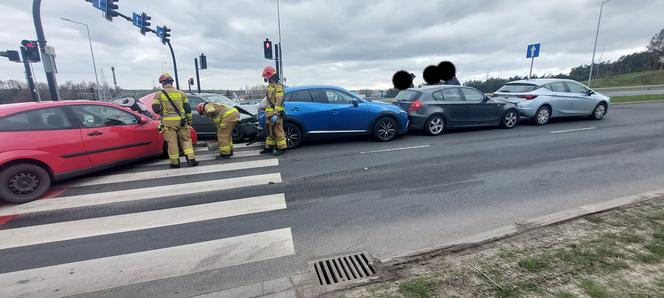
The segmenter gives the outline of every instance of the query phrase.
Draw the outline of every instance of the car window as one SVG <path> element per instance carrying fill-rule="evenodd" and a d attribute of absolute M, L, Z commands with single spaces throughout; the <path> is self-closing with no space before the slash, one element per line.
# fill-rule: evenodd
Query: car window
<path fill-rule="evenodd" d="M 0 131 L 6 132 L 11 131 L 26 131 L 49 130 L 55 130 L 70 129 L 74 127 L 62 108 L 48 108 L 46 109 L 42 109 L 23 112 L 8 116 L 0 119 Z"/>
<path fill-rule="evenodd" d="M 77 117 L 85 128 L 91 128 L 112 126 L 138 124 L 138 118 L 126 111 L 111 107 L 99 105 L 77 105 L 71 107 Z"/>
<path fill-rule="evenodd" d="M 435 99 L 433 100 L 439 101 L 443 101 L 444 99 L 442 91 L 437 91 L 433 93 L 432 96 Z"/>
<path fill-rule="evenodd" d="M 314 100 L 308 90 L 302 90 L 294 93 L 292 95 L 289 100 L 289 101 L 294 102 L 311 102 Z"/>
<path fill-rule="evenodd" d="M 421 92 L 413 90 L 403 90 L 398 93 L 395 99 L 395 100 L 400 101 L 413 101 L 418 98 L 421 93 Z"/>
<path fill-rule="evenodd" d="M 587 92 L 585 87 L 584 87 L 579 84 L 571 82 L 566 82 L 566 84 L 568 87 L 570 91 L 568 92 L 573 93 L 585 93 Z"/>
<path fill-rule="evenodd" d="M 200 98 L 191 96 L 187 98 L 191 107 L 194 108 L 198 106 L 198 104 L 203 103 L 203 100 Z"/>
<path fill-rule="evenodd" d="M 325 92 L 327 99 L 328 103 L 335 104 L 345 104 L 352 103 L 352 102 L 354 98 L 349 95 L 342 92 L 340 92 L 336 90 L 325 90 Z"/>
<path fill-rule="evenodd" d="M 308 90 L 312 97 L 314 102 L 323 103 L 327 103 L 327 98 L 326 93 L 319 89 L 311 89 L 309 90 Z"/>
<path fill-rule="evenodd" d="M 217 94 L 213 95 L 205 95 L 204 97 L 211 102 L 216 103 L 228 105 L 232 106 L 236 106 L 239 104 L 227 97 L 220 95 L 215 95 Z"/>
<path fill-rule="evenodd" d="M 538 85 L 519 83 L 510 83 L 512 84 L 507 84 L 503 86 L 497 91 L 495 92 L 504 93 L 523 93 L 532 91 L 538 88 Z"/>
<path fill-rule="evenodd" d="M 485 97 L 485 95 L 475 90 L 467 88 L 461 88 L 461 90 L 464 96 L 466 101 L 473 102 L 481 102 Z"/>
<path fill-rule="evenodd" d="M 555 82 L 545 85 L 546 88 L 554 92 L 567 92 L 565 87 L 563 83 L 561 82 Z"/>
<path fill-rule="evenodd" d="M 447 88 L 441 90 L 442 93 L 445 101 L 462 101 L 462 98 L 459 92 L 458 88 Z"/>

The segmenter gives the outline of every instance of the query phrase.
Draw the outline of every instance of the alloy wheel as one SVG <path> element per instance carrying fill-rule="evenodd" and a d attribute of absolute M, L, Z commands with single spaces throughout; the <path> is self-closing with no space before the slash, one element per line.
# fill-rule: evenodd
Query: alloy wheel
<path fill-rule="evenodd" d="M 292 126 L 287 126 L 285 133 L 286 138 L 287 142 L 287 147 L 290 148 L 300 143 L 301 137 L 300 133 L 298 129 Z"/>
<path fill-rule="evenodd" d="M 504 123 L 505 125 L 505 127 L 510 128 L 514 127 L 517 123 L 518 119 L 517 113 L 513 111 L 509 111 L 505 117 Z"/>
<path fill-rule="evenodd" d="M 539 125 L 545 124 L 549 121 L 550 115 L 550 113 L 548 109 L 546 108 L 541 108 L 537 114 L 537 121 Z"/>
<path fill-rule="evenodd" d="M 378 131 L 378 136 L 383 140 L 389 140 L 393 138 L 396 134 L 395 124 L 393 120 L 388 119 L 383 121 L 379 124 Z"/>
<path fill-rule="evenodd" d="M 445 128 L 445 124 L 443 119 L 439 117 L 433 117 L 429 122 L 428 129 L 430 134 L 433 135 L 437 135 L 443 132 L 444 128 Z"/>
<path fill-rule="evenodd" d="M 595 119 L 602 119 L 604 116 L 606 112 L 606 106 L 603 104 L 601 104 L 596 107 L 594 115 Z"/>
<path fill-rule="evenodd" d="M 40 180 L 38 176 L 33 173 L 29 172 L 19 172 L 9 178 L 8 184 L 8 188 L 13 194 L 20 195 L 26 195 L 35 192 L 39 188 L 40 184 Z"/>

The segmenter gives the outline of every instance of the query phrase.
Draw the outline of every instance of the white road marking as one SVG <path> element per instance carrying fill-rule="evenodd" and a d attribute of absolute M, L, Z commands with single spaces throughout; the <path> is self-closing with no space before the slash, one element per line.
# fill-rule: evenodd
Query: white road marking
<path fill-rule="evenodd" d="M 21 214 L 25 214 L 71 208 L 93 206 L 112 203 L 129 202 L 172 196 L 184 195 L 260 185 L 271 183 L 282 183 L 281 176 L 279 173 L 266 174 L 224 179 L 211 180 L 198 182 L 134 189 L 82 195 L 59 197 L 59 198 L 38 200 L 18 205 L 13 205 L 0 207 L 0 216 Z"/>
<path fill-rule="evenodd" d="M 239 162 L 223 163 L 211 165 L 203 165 L 195 167 L 186 167 L 178 169 L 167 169 L 132 173 L 128 173 L 79 179 L 66 184 L 64 187 L 86 186 L 122 182 L 142 180 L 162 178 L 185 176 L 195 174 L 199 174 L 219 172 L 263 167 L 278 166 L 278 159 L 273 158 L 271 159 L 259 160 L 253 161 Z"/>
<path fill-rule="evenodd" d="M 290 227 L 275 230 L 191 244 L 89 260 L 0 274 L 0 297 L 42 297 L 65 296 L 172 277 L 287 256 L 295 254 Z"/>
<path fill-rule="evenodd" d="M 233 161 L 234 158 L 251 157 L 258 156 L 262 155 L 257 151 L 242 151 L 238 152 L 234 152 L 233 157 L 229 160 Z M 197 155 L 196 158 L 197 161 L 204 161 L 215 160 L 216 154 L 206 154 L 204 155 Z M 167 159 L 162 159 L 164 160 L 160 160 L 143 164 L 148 166 L 157 165 L 167 165 L 171 162 Z M 181 163 L 185 163 L 183 158 L 181 158 Z"/>
<path fill-rule="evenodd" d="M 209 149 L 206 145 L 205 147 L 195 147 L 195 152 L 204 152 L 209 151 Z"/>
<path fill-rule="evenodd" d="M 89 237 L 175 225 L 254 213 L 285 209 L 286 205 L 284 194 L 270 195 L 211 203 L 151 211 L 71 221 L 12 229 L 0 230 L 0 249 L 4 249 L 60 241 Z"/>
<path fill-rule="evenodd" d="M 549 132 L 552 134 L 564 133 L 571 132 L 584 131 L 597 129 L 597 127 L 587 127 L 585 128 L 571 129 L 567 130 L 551 131 Z"/>
<path fill-rule="evenodd" d="M 384 149 L 368 151 L 364 152 L 359 152 L 362 154 L 368 154 L 379 153 L 396 151 L 409 150 L 426 148 L 430 148 L 432 146 L 428 145 L 419 145 L 421 146 L 416 146 L 404 147 L 396 148 Z"/>

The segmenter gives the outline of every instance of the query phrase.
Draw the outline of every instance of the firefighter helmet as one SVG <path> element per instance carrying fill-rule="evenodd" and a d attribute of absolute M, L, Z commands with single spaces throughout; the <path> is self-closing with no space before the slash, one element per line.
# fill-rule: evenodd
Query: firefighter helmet
<path fill-rule="evenodd" d="M 277 72 L 275 68 L 271 66 L 264 67 L 262 75 L 265 80 L 269 79 L 275 75 L 276 75 Z"/>
<path fill-rule="evenodd" d="M 168 73 L 163 73 L 159 78 L 159 83 L 164 84 L 169 84 L 173 82 L 174 81 L 172 76 Z"/>
<path fill-rule="evenodd" d="M 197 106 L 197 111 L 199 115 L 204 115 L 205 105 L 207 103 L 199 103 Z"/>

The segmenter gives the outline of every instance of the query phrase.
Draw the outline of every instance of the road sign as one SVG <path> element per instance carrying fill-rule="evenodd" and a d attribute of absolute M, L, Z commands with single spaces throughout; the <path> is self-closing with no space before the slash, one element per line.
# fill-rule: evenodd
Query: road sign
<path fill-rule="evenodd" d="M 132 18 L 132 22 L 134 26 L 141 28 L 143 25 L 142 15 L 135 13 L 133 13 Z"/>
<path fill-rule="evenodd" d="M 541 44 L 539 43 L 535 43 L 537 44 L 532 44 L 528 46 L 527 51 L 527 58 L 534 58 L 539 57 L 540 47 Z"/>

